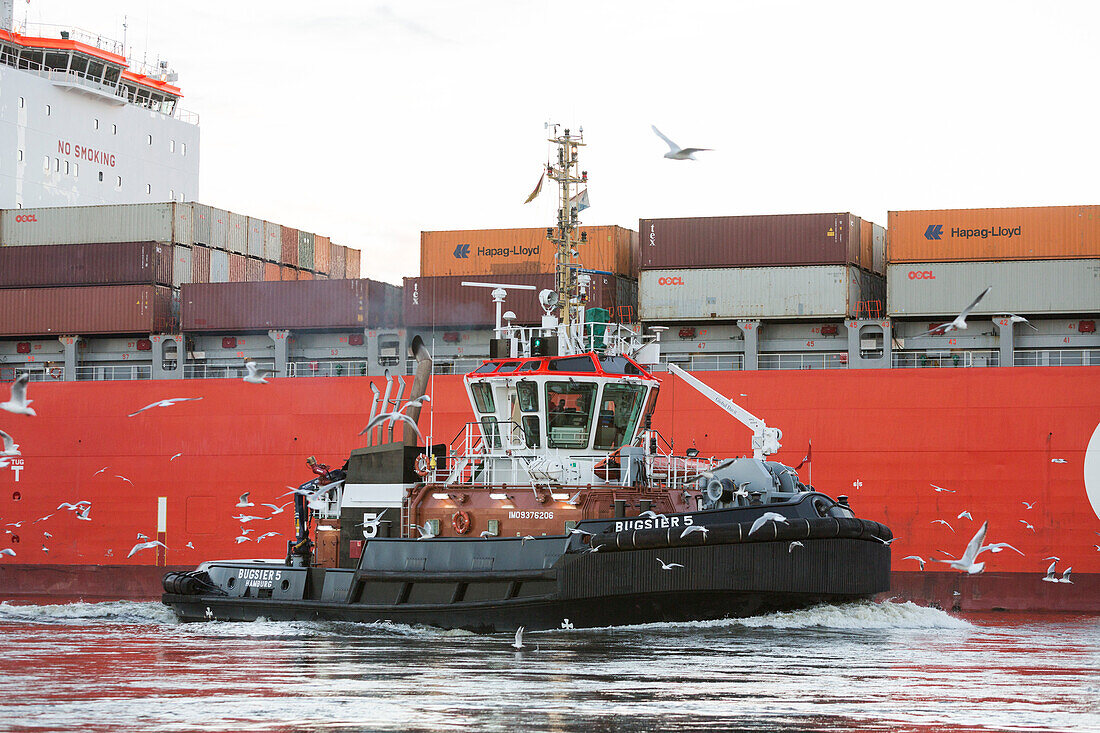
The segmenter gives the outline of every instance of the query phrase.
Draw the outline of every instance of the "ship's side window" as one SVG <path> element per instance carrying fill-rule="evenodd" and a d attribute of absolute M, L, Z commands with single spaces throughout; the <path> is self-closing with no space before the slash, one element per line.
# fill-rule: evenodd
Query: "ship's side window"
<path fill-rule="evenodd" d="M 186 143 L 182 142 L 180 144 L 180 150 L 181 156 L 185 156 L 186 154 Z"/>
<path fill-rule="evenodd" d="M 500 430 L 496 417 L 486 416 L 481 418 L 483 436 L 487 444 L 493 448 L 501 449 L 501 441 Z"/>
<path fill-rule="evenodd" d="M 175 151 L 175 140 L 170 140 L 170 144 L 169 149 L 170 149 L 170 153 L 174 153 Z"/>
<path fill-rule="evenodd" d="M 48 173 L 50 169 L 50 160 L 49 156 L 45 156 L 44 161 L 44 171 Z"/>
<path fill-rule="evenodd" d="M 120 176 L 116 177 L 116 188 L 121 189 L 122 187 L 122 179 Z"/>
<path fill-rule="evenodd" d="M 98 130 L 100 125 L 99 120 L 98 118 L 94 118 L 93 121 L 93 129 Z"/>
<path fill-rule="evenodd" d="M 102 183 L 104 179 L 104 175 L 102 171 L 98 171 L 98 181 Z"/>
<path fill-rule="evenodd" d="M 524 415 L 521 420 L 527 448 L 540 448 L 540 430 L 539 417 L 536 415 Z"/>
<path fill-rule="evenodd" d="M 473 394 L 476 408 L 480 413 L 491 413 L 495 412 L 495 403 L 493 398 L 492 389 L 490 385 L 483 382 L 472 384 L 471 389 Z"/>
<path fill-rule="evenodd" d="M 61 162 L 59 158 L 54 158 L 54 164 L 55 172 L 60 172 L 61 168 Z"/>
<path fill-rule="evenodd" d="M 152 190 L 151 184 L 146 184 L 146 192 L 147 194 L 151 194 L 151 188 Z"/>
<path fill-rule="evenodd" d="M 517 384 L 517 393 L 519 400 L 520 409 L 525 412 L 533 412 L 538 411 L 538 383 L 528 380 L 520 380 Z"/>
<path fill-rule="evenodd" d="M 21 162 L 24 160 L 24 152 L 22 149 L 18 150 L 18 161 Z"/>
<path fill-rule="evenodd" d="M 51 114 L 51 105 L 47 104 L 45 107 L 46 116 L 50 116 Z"/>
<path fill-rule="evenodd" d="M 19 108 L 24 108 L 25 104 L 25 102 L 24 97 L 19 97 Z"/>
<path fill-rule="evenodd" d="M 147 136 L 147 145 L 152 145 L 152 136 L 153 135 L 149 134 Z"/>
<path fill-rule="evenodd" d="M 592 413 L 595 403 L 597 384 L 591 383 L 571 382 L 549 382 L 546 386 L 546 397 L 548 420 L 548 446 L 552 448 L 586 448 L 588 444 L 592 420 Z"/>
<path fill-rule="evenodd" d="M 628 385 L 608 384 L 604 390 L 597 419 L 595 449 L 604 450 L 612 450 L 620 447 L 629 442 L 640 414 L 646 387 Z"/>
<path fill-rule="evenodd" d="M 74 162 L 72 167 L 73 173 L 74 178 L 79 176 L 79 164 Z"/>
<path fill-rule="evenodd" d="M 117 135 L 117 124 L 112 124 L 112 133 L 113 135 Z"/>
<path fill-rule="evenodd" d="M 65 175 L 69 175 L 70 173 L 70 164 L 69 160 L 64 162 L 65 170 Z"/>

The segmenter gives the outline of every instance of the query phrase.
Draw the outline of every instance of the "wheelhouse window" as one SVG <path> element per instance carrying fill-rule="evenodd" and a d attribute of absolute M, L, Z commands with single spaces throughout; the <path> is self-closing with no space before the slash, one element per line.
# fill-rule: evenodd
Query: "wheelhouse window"
<path fill-rule="evenodd" d="M 641 410 L 646 388 L 635 385 L 607 384 L 604 389 L 597 418 L 595 448 L 602 450 L 612 450 L 627 444 L 633 435 Z"/>
<path fill-rule="evenodd" d="M 540 423 L 538 415 L 524 415 L 522 418 L 522 427 L 527 448 L 537 448 L 541 447 L 540 432 Z"/>
<path fill-rule="evenodd" d="M 539 361 L 528 361 L 524 362 L 518 371 L 522 372 L 537 371 L 539 367 L 540 363 Z"/>
<path fill-rule="evenodd" d="M 471 389 L 477 411 L 481 413 L 491 413 L 495 412 L 495 405 L 491 385 L 482 382 L 471 384 Z"/>
<path fill-rule="evenodd" d="M 571 381 L 567 382 L 548 382 L 546 386 L 546 400 L 548 415 L 548 445 L 552 448 L 586 448 L 589 441 L 597 384 Z"/>
<path fill-rule="evenodd" d="M 595 365 L 591 357 L 586 355 L 569 357 L 553 359 L 549 360 L 547 366 L 548 371 L 587 373 L 596 371 Z"/>
<path fill-rule="evenodd" d="M 493 449 L 497 449 L 501 448 L 501 440 L 499 424 L 496 417 L 486 416 L 481 418 L 482 431 L 486 444 Z"/>
<path fill-rule="evenodd" d="M 535 412 L 539 410 L 538 401 L 538 383 L 528 380 L 521 380 L 516 384 L 517 393 L 520 409 L 524 412 Z"/>

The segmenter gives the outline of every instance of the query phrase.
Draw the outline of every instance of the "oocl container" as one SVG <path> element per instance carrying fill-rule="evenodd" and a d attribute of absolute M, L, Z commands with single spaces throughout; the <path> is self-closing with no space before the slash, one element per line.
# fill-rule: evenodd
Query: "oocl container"
<path fill-rule="evenodd" d="M 983 261 L 1100 258 L 1100 206 L 1041 207 L 904 211 L 889 211 L 887 258 L 889 263 L 964 261 Z"/>
<path fill-rule="evenodd" d="M 151 203 L 141 204 L 7 209 L 0 212 L 0 246 L 24 246 L 151 241 L 192 245 L 192 203 Z"/>
<path fill-rule="evenodd" d="M 641 269 L 660 269 L 767 266 L 860 265 L 860 218 L 849 213 L 734 216 L 640 220 L 639 227 Z"/>
<path fill-rule="evenodd" d="M 173 270 L 176 264 L 172 245 L 153 242 L 117 243 L 0 247 L 0 288 L 48 287 L 119 284 L 152 284 L 171 285 L 174 279 Z M 188 257 L 185 265 L 186 275 L 190 276 L 190 248 L 177 246 Z"/>
<path fill-rule="evenodd" d="M 11 289 L 0 290 L 0 337 L 62 335 L 143 334 L 175 331 L 176 320 L 172 316 L 171 288 L 152 285 L 118 285 L 110 286 Z"/>

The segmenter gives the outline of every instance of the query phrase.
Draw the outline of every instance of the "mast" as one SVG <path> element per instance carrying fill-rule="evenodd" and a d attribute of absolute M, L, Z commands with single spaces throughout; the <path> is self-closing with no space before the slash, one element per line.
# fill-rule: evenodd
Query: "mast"
<path fill-rule="evenodd" d="M 575 136 L 568 127 L 564 129 L 564 134 L 558 135 L 558 125 L 553 125 L 553 136 L 547 140 L 557 147 L 556 159 L 547 164 L 547 176 L 559 184 L 559 202 L 556 227 L 547 227 L 547 238 L 555 246 L 556 252 L 555 288 L 557 293 L 560 323 L 567 326 L 573 321 L 573 307 L 576 303 L 578 256 L 578 247 L 587 240 L 585 234 L 578 235 L 579 222 L 577 206 L 572 200 L 576 194 L 574 187 L 587 182 L 587 171 L 580 171 L 578 151 L 583 144 L 583 127 Z"/>

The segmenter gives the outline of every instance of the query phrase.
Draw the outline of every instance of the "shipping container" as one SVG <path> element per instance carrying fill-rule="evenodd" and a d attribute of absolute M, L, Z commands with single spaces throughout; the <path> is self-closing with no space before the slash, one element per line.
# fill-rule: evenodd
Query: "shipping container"
<path fill-rule="evenodd" d="M 313 280 L 314 278 L 313 272 L 308 270 L 303 269 L 298 269 L 297 277 L 298 281 Z"/>
<path fill-rule="evenodd" d="M 859 219 L 860 227 L 860 245 L 859 266 L 869 271 L 873 271 L 873 230 L 874 224 L 868 220 Z"/>
<path fill-rule="evenodd" d="M 251 257 L 262 259 L 264 258 L 264 220 L 252 217 L 248 217 L 247 224 L 248 229 L 247 234 L 247 254 Z"/>
<path fill-rule="evenodd" d="M 643 322 L 670 321 L 733 320 L 744 318 L 766 318 L 785 319 L 854 317 L 859 301 L 884 301 L 885 285 L 883 278 L 850 265 L 827 265 L 802 267 L 692 268 L 642 271 L 639 283 L 640 316 Z"/>
<path fill-rule="evenodd" d="M 247 260 L 245 256 L 237 253 L 228 254 L 229 282 L 247 282 Z"/>
<path fill-rule="evenodd" d="M 210 206 L 196 203 L 192 205 L 193 211 L 192 215 L 194 243 L 206 246 L 212 246 L 213 240 L 213 215 Z"/>
<path fill-rule="evenodd" d="M 886 272 L 886 261 L 887 231 L 885 227 L 877 224 L 873 224 L 872 264 L 871 271 L 884 276 Z"/>
<path fill-rule="evenodd" d="M 264 224 L 264 243 L 263 258 L 268 261 L 277 263 L 281 260 L 282 234 L 282 229 L 281 225 L 265 221 Z"/>
<path fill-rule="evenodd" d="M 171 285 L 173 277 L 173 254 L 171 245 L 163 245 L 153 242 L 118 243 L 0 247 L 0 288 L 57 287 L 66 286 L 130 284 L 152 284 Z"/>
<path fill-rule="evenodd" d="M 1100 259 L 1050 259 L 1035 261 L 900 263 L 888 265 L 888 313 L 897 317 L 954 317 L 988 286 L 993 287 L 969 315 L 973 317 L 1005 314 L 1032 315 L 1080 314 L 1100 312 Z"/>
<path fill-rule="evenodd" d="M 185 286 L 182 292 L 182 329 L 188 332 L 219 331 L 235 332 L 263 330 L 276 328 L 299 329 L 362 328 L 392 325 L 385 322 L 384 301 L 395 289 L 394 285 L 359 278 L 358 280 L 210 284 Z"/>
<path fill-rule="evenodd" d="M 887 257 L 888 263 L 963 261 L 983 261 L 1100 258 L 1100 206 L 1079 206 L 903 211 L 889 211 Z"/>
<path fill-rule="evenodd" d="M 356 279 L 361 277 L 361 251 L 357 249 L 347 248 L 346 253 L 346 264 L 344 277 L 351 279 Z"/>
<path fill-rule="evenodd" d="M 299 234 L 298 230 L 294 228 L 282 226 L 282 238 L 280 258 L 280 263 L 286 265 L 291 265 L 295 266 L 298 264 Z"/>
<path fill-rule="evenodd" d="M 556 248 L 546 237 L 546 228 L 434 231 L 421 232 L 421 276 L 478 276 L 522 274 L 546 274 L 555 272 Z M 580 233 L 587 239 L 578 246 L 579 260 L 586 268 L 630 276 L 635 274 L 633 253 L 634 233 L 619 226 L 581 226 Z"/>
<path fill-rule="evenodd" d="M 227 282 L 229 279 L 229 253 L 223 250 L 215 249 L 210 249 L 210 283 L 216 283 Z"/>
<path fill-rule="evenodd" d="M 281 281 L 280 265 L 270 262 L 264 262 L 263 281 Z"/>
<path fill-rule="evenodd" d="M 315 242 L 313 234 L 309 232 L 299 231 L 298 238 L 298 255 L 297 264 L 301 269 L 314 270 L 314 248 Z"/>
<path fill-rule="evenodd" d="M 192 248 L 188 246 L 176 244 L 172 249 L 173 257 L 173 267 L 171 285 L 177 288 L 182 284 L 192 282 Z M 100 284 L 106 284 L 106 280 Z"/>
<path fill-rule="evenodd" d="M 192 248 L 192 282 L 199 283 L 205 283 L 210 282 L 211 268 L 211 251 L 208 247 L 197 245 Z"/>
<path fill-rule="evenodd" d="M 13 289 L 0 290 L 0 337 L 70 335 L 144 334 L 175 331 L 176 321 L 172 318 L 171 289 L 163 286 L 145 285 L 114 285 L 108 286 Z"/>
<path fill-rule="evenodd" d="M 228 212 L 228 250 L 241 254 L 247 254 L 248 246 L 248 218 L 243 215 L 231 212 Z"/>
<path fill-rule="evenodd" d="M 287 265 L 280 265 L 280 277 L 281 281 L 297 281 L 297 270 L 295 267 Z"/>
<path fill-rule="evenodd" d="M 327 237 L 320 235 L 315 235 L 314 248 L 314 265 L 313 270 L 317 273 L 328 273 L 330 261 L 331 247 L 331 240 Z"/>
<path fill-rule="evenodd" d="M 249 257 L 246 260 L 246 281 L 251 282 L 260 282 L 264 281 L 265 263 L 260 259 Z"/>
<path fill-rule="evenodd" d="M 404 323 L 407 327 L 442 328 L 481 327 L 494 326 L 496 310 L 488 288 L 461 286 L 470 276 L 404 278 L 403 298 Z M 589 294 L 589 307 L 605 308 L 611 312 L 613 320 L 631 320 L 637 312 L 638 286 L 635 280 L 609 275 L 593 274 Z M 541 323 L 543 311 L 538 302 L 538 290 L 554 288 L 554 274 L 514 275 L 509 278 L 512 284 L 535 286 L 535 291 L 521 290 L 508 291 L 503 310 L 515 312 L 515 325 L 532 325 Z"/>
<path fill-rule="evenodd" d="M 151 241 L 167 243 L 192 244 L 192 204 L 176 203 L 139 204 L 11 209 L 0 211 L 0 246 L 24 246 Z"/>
<path fill-rule="evenodd" d="M 212 241 L 211 246 L 218 249 L 229 250 L 229 212 L 215 207 L 210 207 L 212 234 Z"/>
<path fill-rule="evenodd" d="M 328 273 L 331 279 L 344 279 L 346 275 L 346 268 L 347 248 L 333 243 L 331 247 L 329 268 Z"/>
<path fill-rule="evenodd" d="M 714 268 L 768 266 L 859 265 L 860 243 L 860 218 L 848 213 L 736 216 L 641 220 L 639 226 L 641 258 L 640 269 Z"/>

